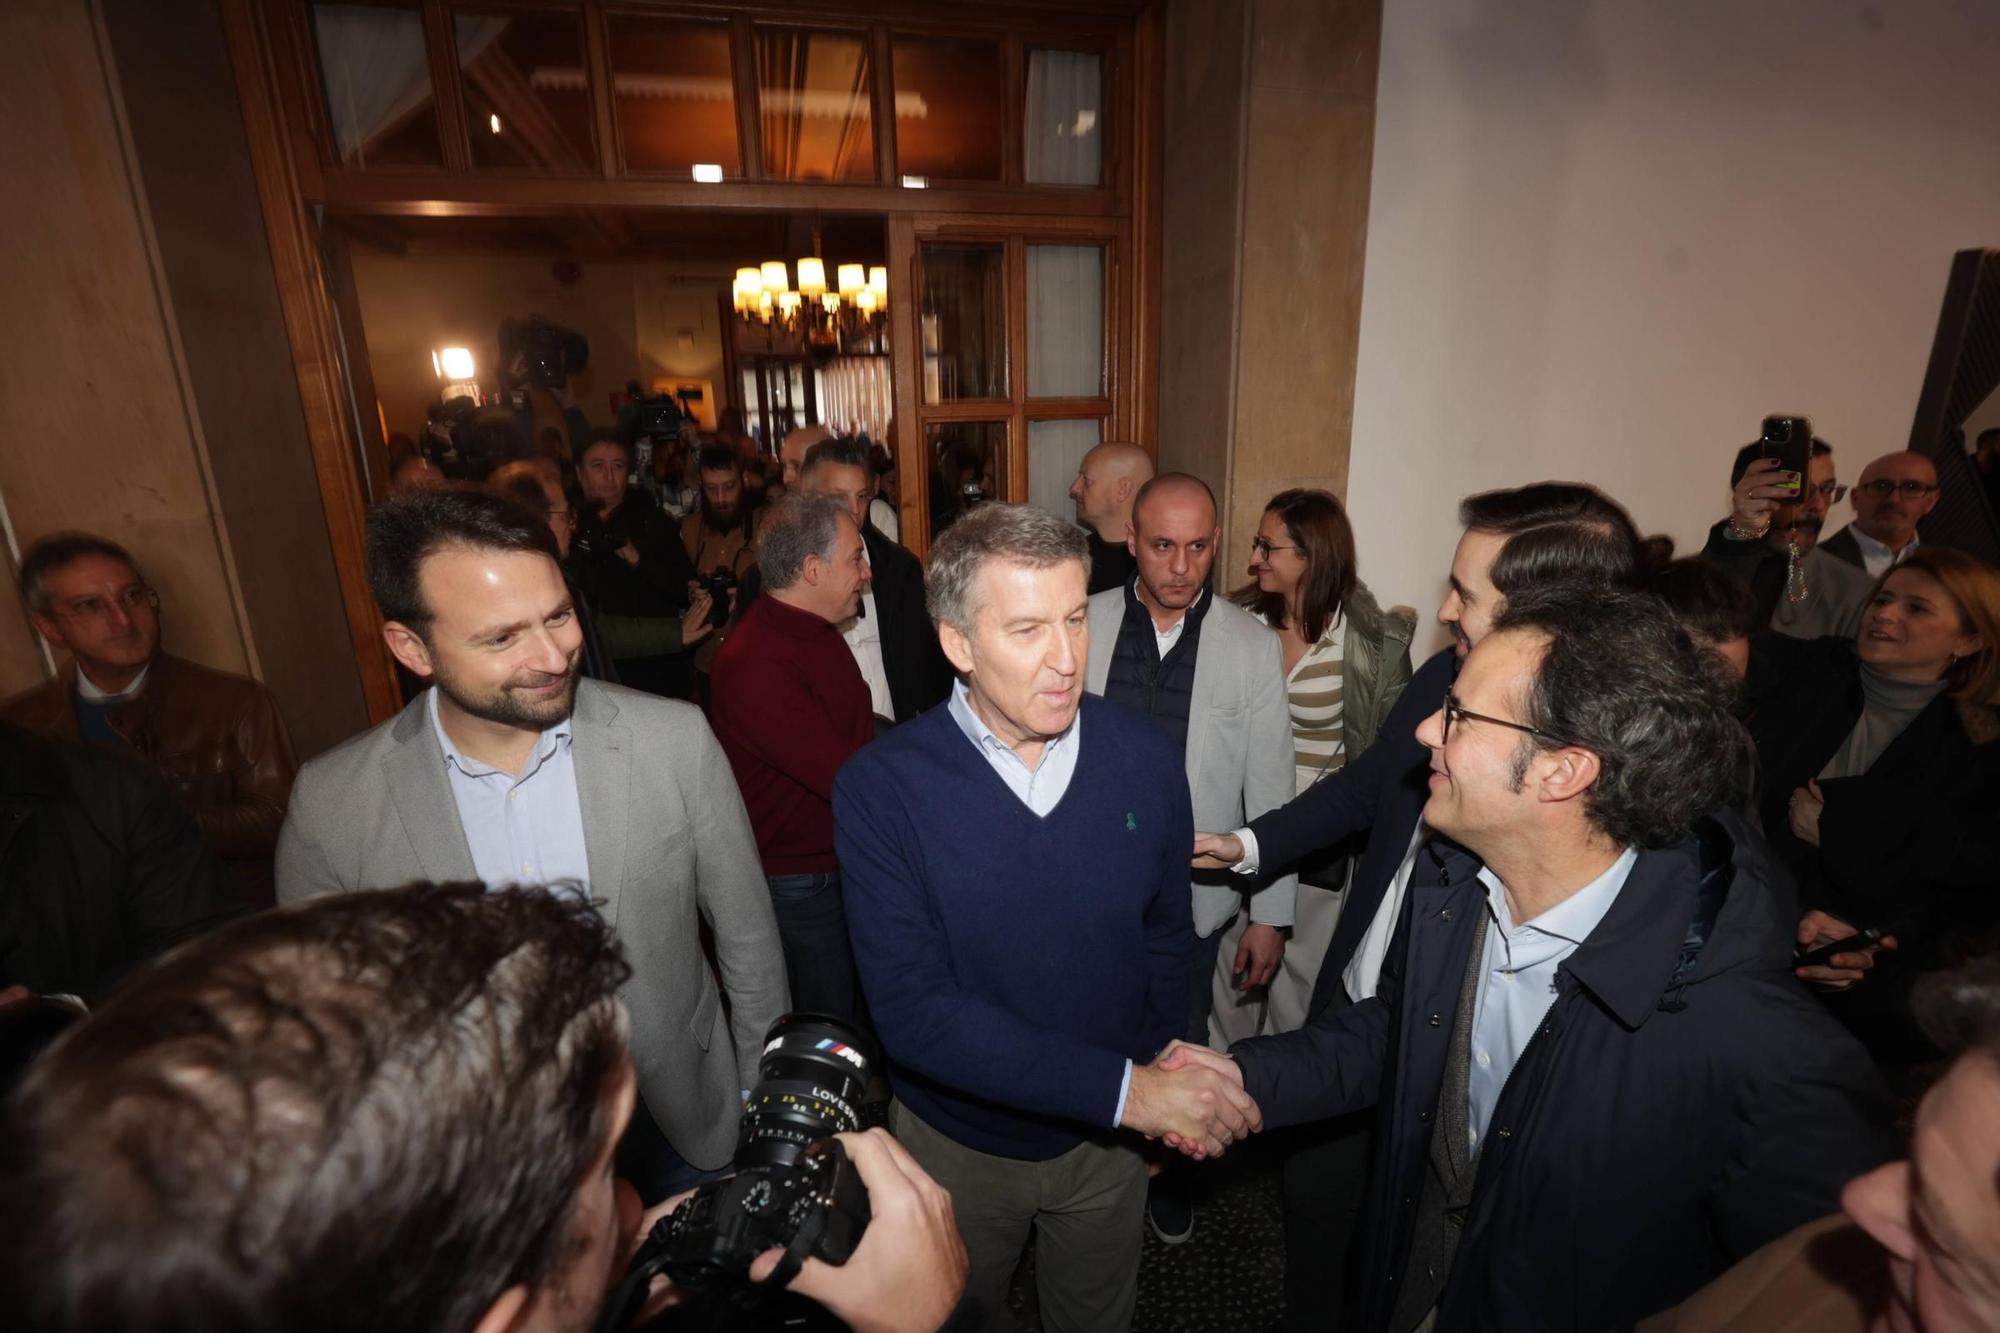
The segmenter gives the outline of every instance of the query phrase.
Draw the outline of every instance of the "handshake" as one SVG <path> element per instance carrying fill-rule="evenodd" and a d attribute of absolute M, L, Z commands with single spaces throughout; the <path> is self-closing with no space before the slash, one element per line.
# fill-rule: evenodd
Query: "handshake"
<path fill-rule="evenodd" d="M 1229 1145 L 1263 1128 L 1262 1114 L 1243 1086 L 1240 1067 L 1229 1056 L 1175 1039 L 1147 1066 L 1134 1065 L 1121 1124 L 1198 1160 L 1222 1154 Z"/>

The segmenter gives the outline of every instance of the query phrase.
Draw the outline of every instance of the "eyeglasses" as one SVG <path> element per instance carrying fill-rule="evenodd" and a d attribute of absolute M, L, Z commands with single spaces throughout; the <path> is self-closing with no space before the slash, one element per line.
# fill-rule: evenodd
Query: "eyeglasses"
<path fill-rule="evenodd" d="M 54 610 L 57 615 L 79 620 L 104 618 L 110 611 L 111 601 L 99 596 L 81 598 Z M 120 591 L 115 600 L 127 614 L 134 614 L 142 608 L 159 609 L 160 600 L 157 592 L 148 585 L 134 584 Z"/>
<path fill-rule="evenodd" d="M 1469 720 L 1491 724 L 1533 735 L 1552 744 L 1559 745 L 1564 743 L 1546 731 L 1529 725 L 1477 713 L 1463 708 L 1454 695 L 1446 694 L 1443 707 L 1442 743 L 1447 743 L 1454 720 Z"/>
<path fill-rule="evenodd" d="M 1846 496 L 1849 489 L 1846 485 L 1834 482 L 1827 482 L 1811 487 L 1802 487 L 1799 499 L 1804 500 L 1807 494 L 1815 493 L 1831 502 L 1837 502 Z"/>
<path fill-rule="evenodd" d="M 1268 558 L 1274 551 L 1302 551 L 1303 547 L 1296 545 L 1277 545 L 1261 537 L 1253 538 L 1251 545 L 1252 553 L 1260 558 Z"/>
<path fill-rule="evenodd" d="M 1861 483 L 1856 490 L 1866 491 L 1881 499 L 1897 494 L 1909 499 L 1914 499 L 1939 489 L 1938 484 L 1926 484 L 1914 479 L 1907 479 L 1899 482 L 1884 477 L 1872 481 Z"/>

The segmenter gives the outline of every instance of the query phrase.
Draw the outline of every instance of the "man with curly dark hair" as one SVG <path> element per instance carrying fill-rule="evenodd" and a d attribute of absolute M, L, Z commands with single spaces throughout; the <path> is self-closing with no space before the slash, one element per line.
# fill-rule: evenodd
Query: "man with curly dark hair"
<path fill-rule="evenodd" d="M 1697 645 L 1657 597 L 1605 587 L 1556 586 L 1513 594 L 1417 737 L 1431 753 L 1424 820 L 1434 835 L 1418 857 L 1399 933 L 1376 995 L 1291 1033 L 1238 1043 L 1228 1057 L 1186 1046 L 1167 1058 L 1232 1070 L 1274 1126 L 1378 1107 L 1379 1123 L 1357 1282 L 1348 1288 L 1356 1326 L 1391 1330 L 1619 1326 L 1682 1298 L 1743 1254 L 1836 1207 L 1842 1184 L 1891 1155 L 1884 1098 L 1868 1058 L 1790 974 L 1792 891 L 1765 844 L 1740 815 L 1747 735 L 1730 711 L 1735 689 L 1721 660 Z"/>

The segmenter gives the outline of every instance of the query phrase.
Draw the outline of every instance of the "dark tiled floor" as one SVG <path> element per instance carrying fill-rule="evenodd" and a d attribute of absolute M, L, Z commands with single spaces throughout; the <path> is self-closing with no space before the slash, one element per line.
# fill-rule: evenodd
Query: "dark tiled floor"
<path fill-rule="evenodd" d="M 1148 1231 L 1145 1236 L 1133 1333 L 1259 1333 L 1276 1327 L 1282 1315 L 1283 1255 L 1279 1184 L 1275 1160 L 1254 1140 L 1231 1156 L 1198 1169 L 1214 1175 L 1205 1194 L 1198 1195 L 1195 1231 L 1188 1241 L 1173 1247 L 1164 1246 Z M 1034 1311 L 1032 1249 L 1016 1279 L 1010 1302 L 1023 1329 L 1041 1330 Z"/>

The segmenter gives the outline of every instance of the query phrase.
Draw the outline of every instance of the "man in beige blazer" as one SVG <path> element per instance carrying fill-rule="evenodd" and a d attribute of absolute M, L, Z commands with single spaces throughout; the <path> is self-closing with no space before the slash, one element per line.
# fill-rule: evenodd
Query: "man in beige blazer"
<path fill-rule="evenodd" d="M 425 881 L 539 884 L 588 894 L 616 931 L 634 972 L 625 993 L 641 1102 L 674 1155 L 645 1154 L 653 1179 L 636 1181 L 649 1196 L 730 1162 L 744 1089 L 753 1086 L 765 1032 L 788 1004 L 780 941 L 747 818 L 728 764 L 700 712 L 688 705 L 577 677 L 581 637 L 547 526 L 502 498 L 464 492 L 422 492 L 380 505 L 368 518 L 369 571 L 391 651 L 412 672 L 435 683 L 394 718 L 308 763 L 299 775 L 276 855 L 279 901 Z M 699 938 L 706 921 L 730 1006 L 727 1018 Z"/>

